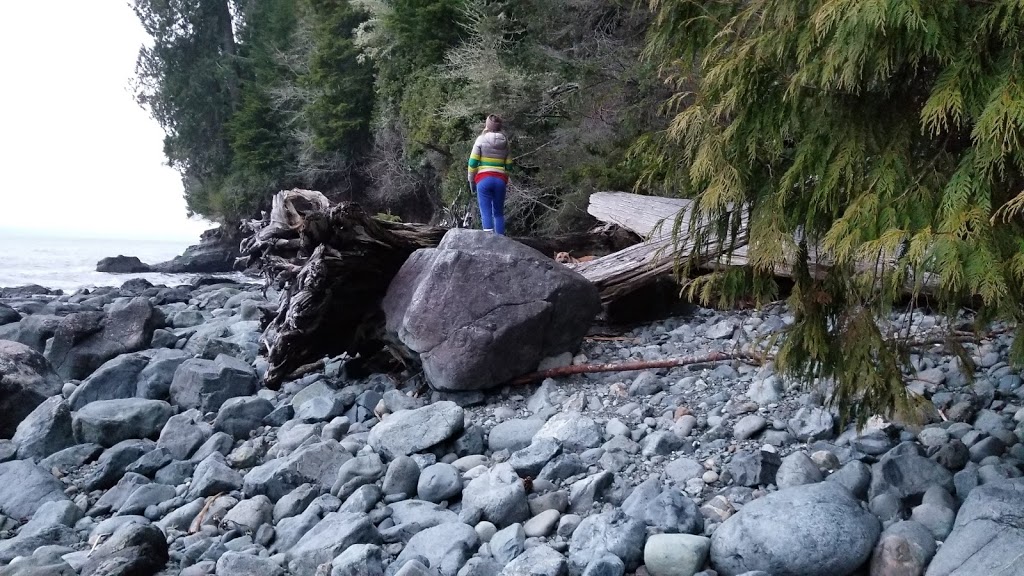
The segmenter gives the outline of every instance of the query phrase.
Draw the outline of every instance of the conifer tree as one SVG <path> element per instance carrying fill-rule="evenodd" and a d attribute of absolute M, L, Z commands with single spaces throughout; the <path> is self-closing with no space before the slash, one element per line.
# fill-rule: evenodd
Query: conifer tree
<path fill-rule="evenodd" d="M 669 103 L 672 119 L 669 130 L 647 138 L 635 148 L 646 167 L 644 184 L 696 199 L 695 224 L 709 221 L 726 249 L 737 239 L 742 223 L 749 223 L 749 267 L 704 277 L 689 287 L 704 298 L 754 292 L 763 297 L 772 295 L 774 270 L 791 269 L 796 283 L 789 301 L 797 319 L 782 338 L 777 359 L 783 369 L 806 380 L 820 377 L 835 382 L 833 397 L 844 416 L 863 420 L 873 414 L 911 408 L 900 373 L 907 368 L 907 348 L 887 334 L 879 321 L 905 293 L 928 298 L 951 314 L 964 304 L 974 308 L 982 322 L 997 318 L 1018 322 L 1024 314 L 1024 225 L 1024 1 L 1009 0 L 649 0 L 656 19 L 648 37 L 647 55 L 658 62 L 677 93 Z M 1021 359 L 1024 340 L 1017 338 L 1012 356 Z M 698 249 L 686 261 L 695 266 L 705 255 Z"/>

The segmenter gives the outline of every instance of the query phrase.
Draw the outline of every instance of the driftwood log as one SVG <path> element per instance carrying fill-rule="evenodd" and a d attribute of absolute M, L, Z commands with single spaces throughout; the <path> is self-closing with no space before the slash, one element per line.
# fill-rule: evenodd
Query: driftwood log
<path fill-rule="evenodd" d="M 436 246 L 448 229 L 440 227 L 390 222 L 370 216 L 358 204 L 348 203 L 333 205 L 319 192 L 297 189 L 281 192 L 275 197 L 272 210 L 264 220 L 246 223 L 252 235 L 242 242 L 240 259 L 246 267 L 258 269 L 268 282 L 281 290 L 281 301 L 276 315 L 267 319 L 262 340 L 269 365 L 266 381 L 267 387 L 276 388 L 295 371 L 321 358 L 345 353 L 365 357 L 380 350 L 384 340 L 381 302 L 391 281 L 409 256 L 417 249 Z M 640 240 L 638 236 L 615 226 L 606 226 L 594 232 L 541 238 L 515 238 L 549 256 L 561 251 L 600 256 L 618 251 Z"/>

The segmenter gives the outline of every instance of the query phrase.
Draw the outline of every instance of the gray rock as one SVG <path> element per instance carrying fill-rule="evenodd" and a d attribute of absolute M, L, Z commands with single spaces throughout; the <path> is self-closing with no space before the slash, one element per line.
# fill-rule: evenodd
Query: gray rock
<path fill-rule="evenodd" d="M 191 357 L 180 350 L 160 350 L 155 354 L 150 362 L 139 374 L 137 381 L 135 397 L 159 400 L 165 400 L 169 398 L 169 391 L 175 373 L 179 366 Z"/>
<path fill-rule="evenodd" d="M 121 442 L 103 452 L 99 458 L 96 467 L 83 479 L 83 488 L 88 491 L 106 489 L 112 486 L 122 477 L 129 466 L 155 447 L 155 443 L 150 440 L 129 439 Z"/>
<path fill-rule="evenodd" d="M 928 503 L 923 503 L 912 509 L 911 520 L 919 523 L 927 528 L 932 534 L 937 541 L 944 541 L 952 530 L 954 524 L 956 513 L 951 509 L 944 506 Z"/>
<path fill-rule="evenodd" d="M 627 571 L 634 571 L 641 562 L 646 534 L 644 523 L 626 515 L 617 508 L 603 513 L 586 517 L 579 525 L 572 534 L 569 551 L 570 573 L 579 575 L 593 559 L 608 552 L 622 559 Z"/>
<path fill-rule="evenodd" d="M 1020 552 L 1024 544 L 1024 528 L 1020 521 L 1020 512 L 1024 507 L 1024 479 L 1012 479 L 982 486 L 972 490 L 957 515 L 953 530 L 949 535 L 928 567 L 927 576 L 963 576 L 979 574 L 1015 574 L 1020 572 Z"/>
<path fill-rule="evenodd" d="M 86 513 L 90 516 L 98 516 L 103 515 L 111 511 L 117 511 L 127 502 L 131 495 L 145 485 L 151 483 L 146 477 L 132 473 L 126 473 L 118 482 L 114 487 L 106 491 Z"/>
<path fill-rule="evenodd" d="M 198 463 L 215 453 L 225 457 L 231 452 L 234 442 L 233 438 L 228 434 L 221 432 L 216 432 L 209 437 L 206 441 L 197 448 L 190 458 L 191 461 Z"/>
<path fill-rule="evenodd" d="M 895 522 L 883 532 L 873 552 L 870 566 L 871 574 L 891 576 L 918 576 L 924 573 L 926 567 L 936 552 L 936 544 L 933 536 L 924 526 L 912 521 Z"/>
<path fill-rule="evenodd" d="M 214 495 L 223 492 L 228 492 L 241 488 L 243 484 L 243 479 L 241 475 L 227 466 L 224 462 L 223 457 L 218 454 L 212 454 L 196 466 L 189 492 L 190 497 L 202 497 Z"/>
<path fill-rule="evenodd" d="M 416 531 L 426 528 L 459 521 L 459 516 L 453 512 L 435 504 L 420 500 L 406 500 L 390 504 L 392 514 L 391 518 L 394 522 L 396 528 L 403 527 Z"/>
<path fill-rule="evenodd" d="M 551 438 L 543 438 L 531 443 L 526 447 L 513 453 L 508 462 L 521 477 L 531 477 L 536 478 L 547 463 L 561 453 L 562 448 L 560 442 Z"/>
<path fill-rule="evenodd" d="M 421 500 L 437 503 L 448 500 L 461 493 L 463 487 L 460 471 L 450 464 L 440 463 L 426 467 L 419 476 L 416 492 Z"/>
<path fill-rule="evenodd" d="M 175 328 L 186 328 L 200 325 L 204 323 L 205 319 L 202 313 L 197 310 L 182 310 L 182 311 L 175 313 L 171 319 L 171 325 Z"/>
<path fill-rule="evenodd" d="M 563 454 L 556 456 L 541 469 L 540 474 L 537 478 L 551 482 L 566 480 L 571 477 L 583 473 L 587 471 L 587 466 L 579 456 L 578 454 Z"/>
<path fill-rule="evenodd" d="M 542 544 L 528 549 L 505 567 L 499 576 L 565 576 L 567 572 L 566 558 L 548 545 Z"/>
<path fill-rule="evenodd" d="M 625 566 L 622 560 L 614 555 L 606 553 L 591 560 L 583 572 L 581 576 L 623 576 L 625 573 Z"/>
<path fill-rule="evenodd" d="M 577 412 L 564 412 L 555 415 L 545 423 L 543 427 L 534 435 L 534 440 L 549 438 L 559 441 L 565 450 L 576 452 L 580 452 L 589 448 L 600 446 L 602 442 L 602 436 L 600 428 L 593 419 Z"/>
<path fill-rule="evenodd" d="M 0 326 L 2 326 L 21 321 L 21 314 L 6 304 L 0 303 Z"/>
<path fill-rule="evenodd" d="M 561 515 L 558 509 L 548 509 L 538 513 L 524 524 L 523 527 L 526 537 L 534 538 L 539 537 L 546 537 L 554 533 Z"/>
<path fill-rule="evenodd" d="M 662 532 L 671 533 L 698 534 L 702 532 L 704 527 L 703 518 L 696 504 L 690 499 L 677 490 L 662 490 L 659 478 L 651 478 L 637 486 L 622 505 L 622 510 L 628 515 L 643 522 L 648 526 L 655 528 Z"/>
<path fill-rule="evenodd" d="M 582 514 L 588 513 L 597 503 L 605 500 L 608 492 L 612 488 L 615 477 L 612 473 L 605 471 L 587 477 L 573 483 L 570 487 L 569 501 L 571 510 L 575 513 Z"/>
<path fill-rule="evenodd" d="M 344 414 L 347 407 L 352 404 L 352 396 L 331 391 L 328 393 L 315 396 L 302 403 L 295 412 L 295 418 L 305 422 L 319 422 L 328 421 L 337 416 Z"/>
<path fill-rule="evenodd" d="M 722 339 L 731 338 L 736 328 L 735 324 L 730 320 L 724 320 L 719 322 L 718 322 L 708 328 L 705 334 L 708 339 Z"/>
<path fill-rule="evenodd" d="M 272 501 L 276 501 L 303 484 L 309 483 L 315 486 L 328 486 L 333 484 L 343 463 L 352 458 L 350 454 L 335 441 L 329 440 L 302 447 L 287 456 L 271 460 L 250 470 L 244 477 L 243 490 L 246 496 L 250 497 L 260 494 L 266 494 Z"/>
<path fill-rule="evenodd" d="M 52 337 L 63 318 L 52 314 L 34 313 L 25 317 L 16 325 L 17 333 L 11 340 L 24 344 L 40 354 L 44 353 L 47 341 Z"/>
<path fill-rule="evenodd" d="M 72 417 L 67 403 L 59 396 L 53 396 L 41 403 L 19 424 L 13 437 L 13 441 L 17 446 L 17 456 L 22 459 L 40 460 L 75 444 L 72 426 Z"/>
<path fill-rule="evenodd" d="M 141 353 L 132 353 L 118 356 L 104 363 L 78 386 L 68 400 L 71 410 L 79 410 L 89 403 L 96 401 L 130 398 L 135 397 L 138 376 L 151 360 Z"/>
<path fill-rule="evenodd" d="M 733 576 L 752 570 L 762 570 L 771 574 L 798 574 L 810 576 L 839 576 L 851 574 L 868 559 L 880 532 L 879 522 L 874 516 L 862 509 L 858 501 L 844 488 L 836 483 L 823 482 L 778 491 L 749 503 L 719 526 L 712 535 L 711 560 L 716 571 L 725 576 Z M 842 541 L 844 546 L 838 547 L 834 543 Z"/>
<path fill-rule="evenodd" d="M 601 305 L 596 288 L 576 273 L 534 250 L 503 236 L 465 229 L 452 229 L 435 249 L 420 250 L 408 258 L 391 283 L 382 304 L 386 319 L 386 329 L 421 357 L 426 378 L 435 389 L 452 391 L 485 389 L 498 385 L 535 368 L 544 358 L 576 350 Z M 463 286 L 462 290 L 452 291 L 449 286 Z"/>
<path fill-rule="evenodd" d="M 666 456 L 678 450 L 684 446 L 684 440 L 671 431 L 656 431 L 647 435 L 642 441 L 642 447 L 641 454 L 649 458 L 656 455 Z"/>
<path fill-rule="evenodd" d="M 866 430 L 850 439 L 850 446 L 856 450 L 874 456 L 882 455 L 890 450 L 893 446 L 893 441 L 885 431 L 877 429 Z"/>
<path fill-rule="evenodd" d="M 502 570 L 502 566 L 490 558 L 478 556 L 471 557 L 458 573 L 458 576 L 491 576 L 499 574 Z"/>
<path fill-rule="evenodd" d="M 736 484 L 741 486 L 756 487 L 775 483 L 778 470 L 781 465 L 781 459 L 777 453 L 760 450 L 754 453 L 737 453 L 729 463 L 728 468 Z"/>
<path fill-rule="evenodd" d="M 130 494 L 121 506 L 117 509 L 116 513 L 121 516 L 132 515 L 140 515 L 144 514 L 148 506 L 160 504 L 176 497 L 176 492 L 175 487 L 163 484 L 155 483 L 151 483 L 140 486 Z"/>
<path fill-rule="evenodd" d="M 229 551 L 223 554 L 216 562 L 216 576 L 284 576 L 284 569 L 269 558 Z"/>
<path fill-rule="evenodd" d="M 259 527 L 272 521 L 274 506 L 265 495 L 259 495 L 254 497 L 240 501 L 227 513 L 222 521 L 222 525 L 229 527 L 237 527 L 246 532 L 255 532 Z"/>
<path fill-rule="evenodd" d="M 960 471 L 970 460 L 970 456 L 969 449 L 958 439 L 953 439 L 940 447 L 930 458 L 949 470 L 954 471 Z"/>
<path fill-rule="evenodd" d="M 473 528 L 459 522 L 428 528 L 412 537 L 408 544 L 386 573 L 390 576 L 396 573 L 393 567 L 401 566 L 403 562 L 415 557 L 425 558 L 429 563 L 430 567 L 436 569 L 441 576 L 455 576 L 480 544 L 479 538 Z"/>
<path fill-rule="evenodd" d="M 94 549 L 81 570 L 82 576 L 108 576 L 152 575 L 163 569 L 168 561 L 168 546 L 164 534 L 154 525 L 129 522 L 122 525 L 106 540 Z"/>
<path fill-rule="evenodd" d="M 273 553 L 286 553 L 290 550 L 322 520 L 317 512 L 308 509 L 297 516 L 285 518 L 275 525 L 275 538 L 269 550 Z"/>
<path fill-rule="evenodd" d="M 775 376 L 770 376 L 762 380 L 756 380 L 752 382 L 746 394 L 748 398 L 762 406 L 778 402 L 782 398 L 783 388 L 782 382 Z"/>
<path fill-rule="evenodd" d="M 679 457 L 665 466 L 665 474 L 676 483 L 683 486 L 689 480 L 695 478 L 699 478 L 704 474 L 705 470 L 704 466 L 698 462 L 688 457 Z"/>
<path fill-rule="evenodd" d="M 311 484 L 307 483 L 296 488 L 292 491 L 280 498 L 274 506 L 272 517 L 275 524 L 286 518 L 298 515 L 303 512 L 314 499 L 320 495 L 319 490 Z"/>
<path fill-rule="evenodd" d="M 60 394 L 63 382 L 54 372 L 41 354 L 25 345 L 13 341 L 0 340 L 0 414 L 5 415 L 0 421 L 0 438 L 11 438 L 15 433 L 19 423 L 49 397 Z"/>
<path fill-rule="evenodd" d="M 215 360 L 195 359 L 187 360 L 176 369 L 169 391 L 171 402 L 184 408 L 199 408 L 203 413 L 218 411 L 227 399 L 240 396 L 250 396 L 256 393 L 257 381 L 255 372 L 251 366 L 237 359 L 221 354 Z"/>
<path fill-rule="evenodd" d="M 685 534 L 656 534 L 647 539 L 644 550 L 644 564 L 650 576 L 692 576 L 703 568 L 707 560 L 710 549 L 711 541 L 708 537 Z"/>
<path fill-rule="evenodd" d="M 509 464 L 498 464 L 486 473 L 482 474 L 470 482 L 463 491 L 463 506 L 480 509 L 485 519 L 501 527 L 517 522 L 525 521 L 529 516 L 529 508 L 527 502 L 525 489 L 521 480 Z"/>
<path fill-rule="evenodd" d="M 339 469 L 336 480 L 331 490 L 332 494 L 343 500 L 349 497 L 359 487 L 376 481 L 384 476 L 386 469 L 384 464 L 376 453 L 362 454 L 342 464 Z"/>
<path fill-rule="evenodd" d="M 871 472 L 869 466 L 858 460 L 853 460 L 848 463 L 827 477 L 826 481 L 836 482 L 844 486 L 857 498 L 863 500 L 867 499 L 867 495 L 871 480 Z"/>
<path fill-rule="evenodd" d="M 872 478 L 869 494 L 872 497 L 883 492 L 889 492 L 901 499 L 921 495 L 931 486 L 938 485 L 950 491 L 954 490 L 952 474 L 938 463 L 915 453 L 907 453 L 897 454 L 895 450 L 885 455 L 878 463 L 872 465 Z"/>
<path fill-rule="evenodd" d="M 783 458 L 776 474 L 776 484 L 780 489 L 815 483 L 822 481 L 822 474 L 817 466 L 804 452 L 795 452 Z"/>
<path fill-rule="evenodd" d="M 546 423 L 540 419 L 509 419 L 494 426 L 488 436 L 488 447 L 493 453 L 504 449 L 513 452 L 529 447 L 534 436 Z"/>
<path fill-rule="evenodd" d="M 442 401 L 418 409 L 395 412 L 371 429 L 367 443 L 384 457 L 390 460 L 402 455 L 406 456 L 420 452 L 455 437 L 464 427 L 464 410 L 451 401 Z"/>
<path fill-rule="evenodd" d="M 289 570 L 296 574 L 314 574 L 319 565 L 330 561 L 351 546 L 358 544 L 381 544 L 380 535 L 366 515 L 334 512 L 327 515 L 299 540 L 296 544 L 286 551 Z"/>
<path fill-rule="evenodd" d="M 356 489 L 342 504 L 338 511 L 343 512 L 350 512 L 369 513 L 382 498 L 383 494 L 380 488 L 375 484 L 366 484 Z"/>
<path fill-rule="evenodd" d="M 492 555 L 498 563 L 504 566 L 510 562 L 524 551 L 526 535 L 523 527 L 520 523 L 516 523 L 498 531 L 489 539 L 488 547 Z"/>
<path fill-rule="evenodd" d="M 261 425 L 264 419 L 273 411 L 274 407 L 269 400 L 255 396 L 245 396 L 227 399 L 220 408 L 214 423 L 214 429 L 229 434 L 237 439 L 247 438 L 251 432 Z"/>
<path fill-rule="evenodd" d="M 157 447 L 165 450 L 170 457 L 175 460 L 184 460 L 190 458 L 211 436 L 210 426 L 201 420 L 202 415 L 196 410 L 190 410 L 183 413 L 172 416 L 164 426 L 157 441 Z"/>
<path fill-rule="evenodd" d="M 92 402 L 73 414 L 73 429 L 76 440 L 80 443 L 94 443 L 109 447 L 124 440 L 133 439 L 156 438 L 174 411 L 170 405 L 164 401 L 130 398 Z"/>
<path fill-rule="evenodd" d="M 834 437 L 833 418 L 830 412 L 820 407 L 802 407 L 788 422 L 788 429 L 798 440 L 803 441 L 828 439 Z"/>
<path fill-rule="evenodd" d="M 738 440 L 745 440 L 754 437 L 766 428 L 767 424 L 767 420 L 762 416 L 754 414 L 750 414 L 740 419 L 733 427 L 733 436 Z"/>
<path fill-rule="evenodd" d="M 382 563 L 382 547 L 372 544 L 356 544 L 348 548 L 332 561 L 332 567 L 331 576 L 384 576 L 384 571 Z"/>
<path fill-rule="evenodd" d="M 46 357 L 58 375 L 67 380 L 80 380 L 86 378 L 107 361 L 123 354 L 143 350 L 149 347 L 154 331 L 163 325 L 164 319 L 162 312 L 154 307 L 147 298 L 137 297 L 132 299 L 113 303 L 106 314 L 99 312 L 78 312 L 69 315 L 62 320 L 54 333 L 52 345 L 47 348 Z"/>
<path fill-rule="evenodd" d="M 408 497 L 414 497 L 416 493 L 420 471 L 419 467 L 413 459 L 407 456 L 399 456 L 390 463 L 384 477 L 382 488 L 386 495 L 404 494 Z"/>

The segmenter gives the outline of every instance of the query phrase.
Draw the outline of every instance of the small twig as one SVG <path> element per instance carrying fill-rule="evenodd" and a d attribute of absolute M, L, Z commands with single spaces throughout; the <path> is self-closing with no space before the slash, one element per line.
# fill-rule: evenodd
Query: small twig
<path fill-rule="evenodd" d="M 621 363 L 593 364 L 585 364 L 561 367 L 532 373 L 514 379 L 510 384 L 514 386 L 526 384 L 545 379 L 587 373 L 635 371 L 658 368 L 669 368 L 697 364 L 720 362 L 731 360 L 740 360 L 751 361 L 758 364 L 762 364 L 766 358 L 758 354 L 747 352 L 729 353 L 716 352 L 701 356 L 691 356 L 673 359 L 652 361 L 637 361 Z"/>
<path fill-rule="evenodd" d="M 191 524 L 188 533 L 193 534 L 197 533 L 200 529 L 210 507 L 216 499 L 225 494 L 222 492 L 215 495 L 207 497 L 204 505 Z"/>

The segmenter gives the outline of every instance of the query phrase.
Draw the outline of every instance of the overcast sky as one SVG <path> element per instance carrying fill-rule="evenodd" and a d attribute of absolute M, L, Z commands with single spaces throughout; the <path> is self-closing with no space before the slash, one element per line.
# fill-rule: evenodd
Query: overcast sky
<path fill-rule="evenodd" d="M 129 89 L 138 49 L 147 39 L 127 0 L 0 0 L 0 231 L 25 230 L 48 234 L 119 238 L 194 239 L 211 223 L 187 220 L 179 175 L 164 163 L 161 128 L 135 102 Z"/>

